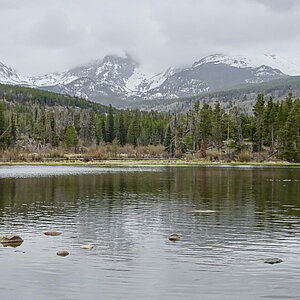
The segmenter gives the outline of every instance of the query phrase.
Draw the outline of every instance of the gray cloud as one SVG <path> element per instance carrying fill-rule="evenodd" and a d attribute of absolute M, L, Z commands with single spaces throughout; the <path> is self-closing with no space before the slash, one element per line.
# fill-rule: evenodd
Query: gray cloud
<path fill-rule="evenodd" d="M 299 8 L 300 4 L 299 0 L 254 0 L 258 3 L 265 5 L 273 10 L 278 11 L 286 10 L 290 10 L 298 6 Z"/>
<path fill-rule="evenodd" d="M 298 26 L 300 15 L 300 1 L 296 0 L 168 0 L 63 0 L 42 1 L 38 0 L 26 0 L 26 6 L 23 0 L 0 0 L 0 60 L 16 69 L 21 73 L 31 75 L 64 70 L 113 53 L 121 55 L 128 52 L 150 71 L 159 70 L 170 65 L 187 65 L 207 54 L 224 52 L 231 54 L 250 54 L 270 52 L 278 54 L 300 64 L 298 53 L 300 46 L 300 37 Z"/>

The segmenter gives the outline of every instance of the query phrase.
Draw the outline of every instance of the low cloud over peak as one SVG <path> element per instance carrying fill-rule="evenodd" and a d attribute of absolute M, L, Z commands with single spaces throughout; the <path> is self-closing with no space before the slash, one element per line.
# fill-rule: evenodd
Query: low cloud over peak
<path fill-rule="evenodd" d="M 189 0 L 185 1 L 173 0 L 124 0 L 105 1 L 87 0 L 67 0 L 63 1 L 53 0 L 49 2 L 33 0 L 26 1 L 26 7 L 21 0 L 4 1 L 0 0 L 0 60 L 13 67 L 24 75 L 34 75 L 69 69 L 103 57 L 108 54 L 124 55 L 128 52 L 147 69 L 153 71 L 163 69 L 171 65 L 176 66 L 188 65 L 206 55 L 214 53 L 249 54 L 275 53 L 299 64 L 298 51 L 300 47 L 300 35 L 298 29 L 300 14 L 300 2 L 295 0 L 280 1 L 276 0 L 230 0 Z"/>

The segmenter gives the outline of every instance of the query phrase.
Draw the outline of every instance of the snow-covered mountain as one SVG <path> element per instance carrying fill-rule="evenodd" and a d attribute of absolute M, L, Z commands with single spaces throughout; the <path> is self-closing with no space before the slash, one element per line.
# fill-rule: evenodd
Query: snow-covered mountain
<path fill-rule="evenodd" d="M 19 75 L 12 69 L 0 62 L 0 83 L 26 86 L 79 96 L 106 104 L 111 102 L 115 105 L 125 101 L 148 100 L 163 98 L 177 98 L 188 97 L 210 91 L 214 91 L 258 83 L 300 74 L 300 67 L 275 55 L 268 54 L 253 58 L 247 58 L 240 56 L 230 56 L 222 54 L 214 54 L 203 58 L 186 68 L 170 68 L 156 74 L 150 74 L 144 71 L 138 63 L 130 56 L 122 57 L 111 55 L 84 66 L 77 67 L 66 72 L 54 73 L 36 77 L 24 77 Z"/>
<path fill-rule="evenodd" d="M 0 63 L 0 83 L 4 84 L 19 85 L 27 84 L 28 82 L 28 78 L 20 76 L 16 73 L 16 71 L 2 63 L 1 61 Z"/>

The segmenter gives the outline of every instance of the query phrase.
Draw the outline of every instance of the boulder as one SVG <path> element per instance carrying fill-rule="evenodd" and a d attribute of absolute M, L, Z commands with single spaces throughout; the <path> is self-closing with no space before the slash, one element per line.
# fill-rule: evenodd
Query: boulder
<path fill-rule="evenodd" d="M 15 234 L 13 234 L 4 236 L 0 239 L 0 243 L 5 247 L 9 246 L 13 247 L 17 247 L 21 245 L 23 243 L 23 239 L 19 236 Z"/>
<path fill-rule="evenodd" d="M 179 241 L 180 240 L 180 236 L 176 234 L 172 234 L 169 236 L 169 240 L 175 242 L 175 241 Z"/>
<path fill-rule="evenodd" d="M 50 232 L 44 232 L 45 235 L 50 236 L 57 236 L 61 235 L 61 232 L 54 232 L 48 231 Z"/>
<path fill-rule="evenodd" d="M 270 258 L 268 260 L 267 258 L 264 262 L 264 263 L 273 264 L 280 263 L 283 261 L 281 259 L 277 258 Z"/>
<path fill-rule="evenodd" d="M 94 245 L 90 244 L 85 244 L 87 245 L 81 245 L 80 248 L 83 249 L 90 250 L 94 248 Z"/>
<path fill-rule="evenodd" d="M 65 250 L 61 250 L 57 252 L 58 257 L 59 256 L 64 256 L 62 257 L 67 256 L 69 255 L 69 252 Z"/>

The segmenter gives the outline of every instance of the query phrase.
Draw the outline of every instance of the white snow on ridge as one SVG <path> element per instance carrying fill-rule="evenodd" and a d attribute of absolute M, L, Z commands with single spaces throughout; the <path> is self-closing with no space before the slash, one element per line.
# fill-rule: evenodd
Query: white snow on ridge
<path fill-rule="evenodd" d="M 82 92 L 81 96 L 86 96 L 83 91 L 88 88 L 92 93 L 95 89 L 99 93 L 109 90 L 117 94 L 121 94 L 125 97 L 148 97 L 152 99 L 161 97 L 163 92 L 165 97 L 169 97 L 176 85 L 183 84 L 180 71 L 185 70 L 181 69 L 170 68 L 163 72 L 156 74 L 146 71 L 132 60 L 126 61 L 126 60 L 108 56 L 102 60 L 95 63 L 79 67 L 66 72 L 52 73 L 41 76 L 27 77 L 18 75 L 16 71 L 0 62 L 0 83 L 38 88 L 45 88 L 60 85 L 63 92 L 68 92 L 73 93 L 72 86 L 77 89 L 76 94 L 80 95 L 79 89 L 81 88 Z M 245 54 L 245 56 L 237 55 L 214 54 L 205 57 L 193 64 L 192 68 L 185 69 L 186 71 L 200 67 L 202 65 L 209 63 L 217 65 L 222 64 L 237 68 L 248 69 L 256 68 L 255 73 L 256 78 L 249 79 L 248 83 L 263 82 L 265 78 L 270 79 L 283 76 L 282 72 L 287 75 L 300 75 L 300 66 L 289 61 L 274 54 L 250 55 Z M 197 93 L 201 92 L 198 81 L 194 82 L 193 79 L 189 79 L 181 92 L 188 93 L 190 92 Z M 166 89 L 164 82 L 176 73 L 176 78 L 166 82 L 170 84 Z M 72 83 L 69 87 L 65 85 Z M 193 70 L 196 74 L 198 70 Z"/>
<path fill-rule="evenodd" d="M 137 93 L 142 92 L 142 93 L 147 91 L 158 87 L 170 76 L 174 74 L 175 69 L 171 68 L 164 72 L 159 73 L 154 75 L 155 74 L 148 73 L 144 71 L 140 68 L 136 68 L 133 73 L 128 79 L 126 83 L 125 90 L 130 93 Z"/>
<path fill-rule="evenodd" d="M 241 56 L 237 55 L 235 56 L 231 56 L 223 54 L 214 54 L 205 57 L 193 65 L 193 68 L 195 68 L 202 65 L 207 63 L 220 64 L 225 64 L 233 67 L 240 68 L 255 68 L 259 66 L 256 64 L 248 58 Z"/>
<path fill-rule="evenodd" d="M 148 78 L 149 78 L 149 74 L 147 75 L 138 68 L 135 68 L 134 72 L 133 73 L 128 79 L 125 86 L 125 90 L 129 92 L 137 92 L 141 83 L 142 82 Z"/>
<path fill-rule="evenodd" d="M 193 65 L 193 69 L 204 64 L 208 63 L 221 64 L 225 64 L 233 67 L 242 68 L 257 68 L 263 66 L 263 65 L 268 66 L 274 69 L 277 69 L 284 73 L 284 74 L 293 76 L 300 75 L 300 66 L 289 61 L 277 55 L 268 53 L 269 54 L 255 55 L 257 56 L 250 55 L 246 57 L 239 55 L 214 54 L 205 57 Z"/>
<path fill-rule="evenodd" d="M 263 60 L 265 65 L 268 65 L 272 67 L 273 68 L 281 70 L 284 73 L 288 75 L 297 76 L 295 75 L 300 75 L 300 66 L 289 61 L 279 56 L 272 54 L 264 54 L 262 60 Z"/>
<path fill-rule="evenodd" d="M 29 81 L 32 86 L 38 87 L 53 86 L 59 84 L 63 85 L 66 84 L 67 84 L 79 78 L 78 77 L 78 76 L 73 75 L 69 75 L 66 71 L 66 73 L 55 73 L 49 74 L 42 76 L 28 78 Z"/>

